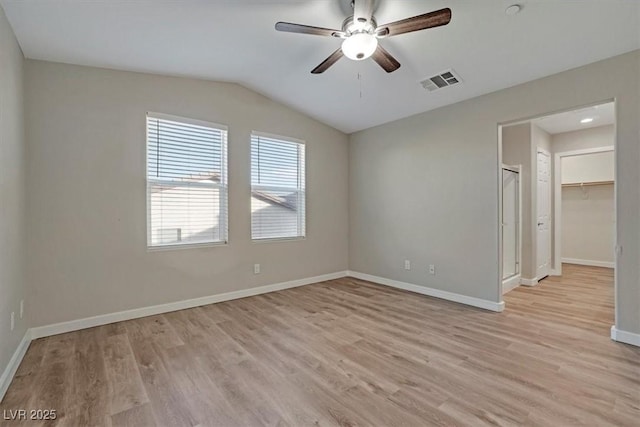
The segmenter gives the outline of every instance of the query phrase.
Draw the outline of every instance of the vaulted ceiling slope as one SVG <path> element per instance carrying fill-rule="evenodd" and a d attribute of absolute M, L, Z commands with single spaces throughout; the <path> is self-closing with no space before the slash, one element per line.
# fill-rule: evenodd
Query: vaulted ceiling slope
<path fill-rule="evenodd" d="M 0 0 L 26 57 L 75 64 L 236 82 L 292 107 L 347 133 L 353 132 L 593 62 L 640 48 L 640 2 L 633 0 L 516 0 L 512 1 L 496 0 L 377 0 L 375 15 L 380 24 L 446 7 L 452 8 L 453 18 L 449 25 L 380 41 L 382 45 L 400 61 L 402 68 L 388 75 L 371 60 L 359 61 L 342 60 L 322 75 L 312 75 L 309 71 L 340 46 L 340 39 L 276 32 L 273 25 L 279 20 L 339 29 L 347 11 L 349 0 L 49 0 Z M 452 67 L 462 79 L 462 84 L 432 92 L 423 89 L 419 81 Z M 504 10 L 512 3 L 523 5 L 520 13 L 510 16 Z"/>

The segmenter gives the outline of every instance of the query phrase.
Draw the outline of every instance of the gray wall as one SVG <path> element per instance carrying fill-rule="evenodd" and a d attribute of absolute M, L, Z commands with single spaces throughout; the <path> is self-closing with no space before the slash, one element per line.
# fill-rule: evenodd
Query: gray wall
<path fill-rule="evenodd" d="M 499 301 L 498 192 L 499 179 L 498 124 L 617 98 L 617 241 L 623 248 L 617 267 L 617 325 L 619 329 L 640 333 L 640 224 L 639 161 L 639 99 L 640 51 L 623 55 L 353 134 L 350 146 L 350 269 L 361 272 L 436 288 L 493 301 Z M 403 270 L 402 262 L 405 258 L 412 259 L 414 268 L 410 271 Z M 436 263 L 436 276 L 430 276 L 425 267 Z"/>
<path fill-rule="evenodd" d="M 551 143 L 552 139 L 551 135 L 541 128 L 534 123 L 533 122 L 531 127 L 532 137 L 532 141 L 534 146 L 534 150 L 537 157 L 537 149 L 539 148 L 544 150 L 551 154 Z M 537 164 L 537 158 L 536 160 L 536 166 Z"/>
<path fill-rule="evenodd" d="M 552 135 L 552 142 L 551 146 L 554 153 L 604 147 L 615 145 L 615 129 L 614 125 L 607 125 L 576 131 L 565 132 Z"/>
<path fill-rule="evenodd" d="M 28 162 L 29 281 L 33 307 L 33 327 L 140 307 L 198 297 L 347 270 L 348 184 L 348 136 L 238 85 L 108 70 L 27 60 L 25 78 L 26 116 L 29 157 Z M 229 245 L 217 247 L 148 252 L 146 248 L 145 166 L 145 114 L 148 110 L 219 123 L 229 126 Z M 252 244 L 250 236 L 250 134 L 254 130 L 306 140 L 307 176 L 307 239 L 298 241 Z M 261 263 L 262 275 L 253 275 L 253 263 Z"/>
<path fill-rule="evenodd" d="M 28 325 L 27 318 L 29 306 L 22 320 L 19 315 L 20 301 L 26 298 L 24 274 L 25 206 L 25 155 L 23 109 L 23 83 L 22 78 L 23 56 L 3 11 L 0 6 L 0 201 L 0 375 L 3 373 L 10 359 L 24 335 Z M 10 312 L 15 312 L 16 324 L 14 330 L 10 331 Z"/>
<path fill-rule="evenodd" d="M 618 115 L 617 142 L 618 242 L 623 248 L 617 271 L 617 325 L 622 330 L 640 333 L 639 228 L 639 175 L 638 106 L 640 55 L 638 51 L 353 134 L 349 146 L 345 135 L 237 85 L 115 71 L 26 60 L 25 86 L 28 151 L 27 205 L 30 297 L 28 307 L 36 326 L 322 274 L 347 269 L 387 277 L 499 302 L 498 241 L 498 215 L 499 155 L 497 145 L 497 124 L 616 98 Z M 230 127 L 230 244 L 226 247 L 148 252 L 145 244 L 144 113 L 149 110 L 223 123 Z M 249 193 L 249 138 L 253 129 L 307 140 L 308 239 L 283 243 L 252 244 L 250 240 Z M 15 193 L 13 219 L 20 224 L 20 192 Z M 254 277 L 251 264 L 261 262 L 263 274 Z M 413 260 L 413 270 L 403 270 L 403 259 Z M 427 264 L 436 264 L 436 276 L 427 275 Z M 17 168 L 14 160 L 7 171 Z"/>

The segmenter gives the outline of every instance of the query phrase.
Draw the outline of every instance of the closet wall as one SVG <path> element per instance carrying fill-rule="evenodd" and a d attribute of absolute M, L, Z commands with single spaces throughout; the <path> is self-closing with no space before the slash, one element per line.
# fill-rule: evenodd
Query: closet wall
<path fill-rule="evenodd" d="M 600 153 L 586 154 L 569 157 L 562 157 L 562 201 L 561 256 L 563 262 L 599 266 L 614 267 L 615 225 L 615 198 L 614 173 L 615 163 L 613 151 Z M 552 145 L 555 152 L 580 150 L 614 146 L 614 127 L 610 125 L 596 128 L 553 135 Z"/>
<path fill-rule="evenodd" d="M 615 224 L 614 193 L 614 184 L 589 186 L 583 188 L 577 187 L 563 187 L 562 192 L 562 262 L 573 263 L 598 266 L 614 267 Z"/>

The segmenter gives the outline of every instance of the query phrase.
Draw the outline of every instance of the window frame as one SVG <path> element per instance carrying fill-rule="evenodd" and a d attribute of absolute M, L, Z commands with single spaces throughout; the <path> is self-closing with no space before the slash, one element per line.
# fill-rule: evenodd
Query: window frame
<path fill-rule="evenodd" d="M 148 252 L 215 247 L 224 247 L 229 245 L 229 206 L 228 147 L 229 133 L 228 126 L 213 122 L 156 112 L 148 111 L 145 115 L 145 171 L 145 180 L 146 206 L 145 212 L 146 228 L 146 244 Z M 195 183 L 187 183 L 181 184 L 171 180 L 161 179 L 150 179 L 148 174 L 149 160 L 149 129 L 148 122 L 150 118 L 160 120 L 166 120 L 185 124 L 206 127 L 224 132 L 221 144 L 221 182 L 209 184 Z M 150 182 L 161 184 L 169 183 L 177 187 L 199 186 L 224 190 L 224 197 L 220 197 L 220 208 L 219 221 L 223 239 L 218 241 L 186 243 L 152 244 L 152 239 L 151 202 Z"/>
<path fill-rule="evenodd" d="M 302 156 L 298 155 L 298 186 L 295 191 L 304 195 L 303 203 L 300 205 L 303 209 L 303 216 L 298 215 L 298 227 L 303 229 L 302 235 L 287 237 L 276 237 L 254 238 L 253 233 L 253 212 L 250 210 L 250 230 L 251 242 L 254 244 L 286 242 L 306 240 L 308 234 L 307 219 L 307 178 L 306 180 L 307 168 L 306 162 L 307 156 L 307 145 L 305 140 L 255 130 L 251 131 L 249 143 L 249 155 L 250 159 L 249 170 L 249 178 L 250 188 L 249 197 L 251 209 L 251 199 L 253 195 L 254 186 L 252 182 L 253 167 L 252 150 L 252 141 L 254 136 L 277 140 L 279 141 L 298 144 L 303 147 L 304 151 Z M 286 189 L 290 191 L 291 187 L 268 186 L 256 186 L 266 190 L 279 190 Z M 300 171 L 302 166 L 302 177 Z"/>

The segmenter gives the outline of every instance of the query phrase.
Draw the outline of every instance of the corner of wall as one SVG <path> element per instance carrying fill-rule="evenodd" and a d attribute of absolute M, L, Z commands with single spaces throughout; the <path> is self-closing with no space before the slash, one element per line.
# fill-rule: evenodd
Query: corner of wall
<path fill-rule="evenodd" d="M 0 56 L 3 60 L 0 64 L 0 109 L 2 116 L 0 123 L 0 139 L 3 155 L 0 159 L 0 180 L 4 183 L 0 190 L 0 198 L 6 206 L 0 218 L 0 244 L 5 250 L 0 261 L 0 282 L 2 286 L 2 298 L 0 302 L 0 312 L 3 318 L 0 322 L 0 387 L 0 399 L 2 398 L 29 344 L 29 330 L 30 322 L 26 267 L 26 183 L 26 139 L 24 91 L 24 56 L 9 22 L 0 5 Z M 9 313 L 13 313 L 14 327 L 10 328 Z M 21 301 L 24 305 L 26 315 L 20 316 Z"/>

